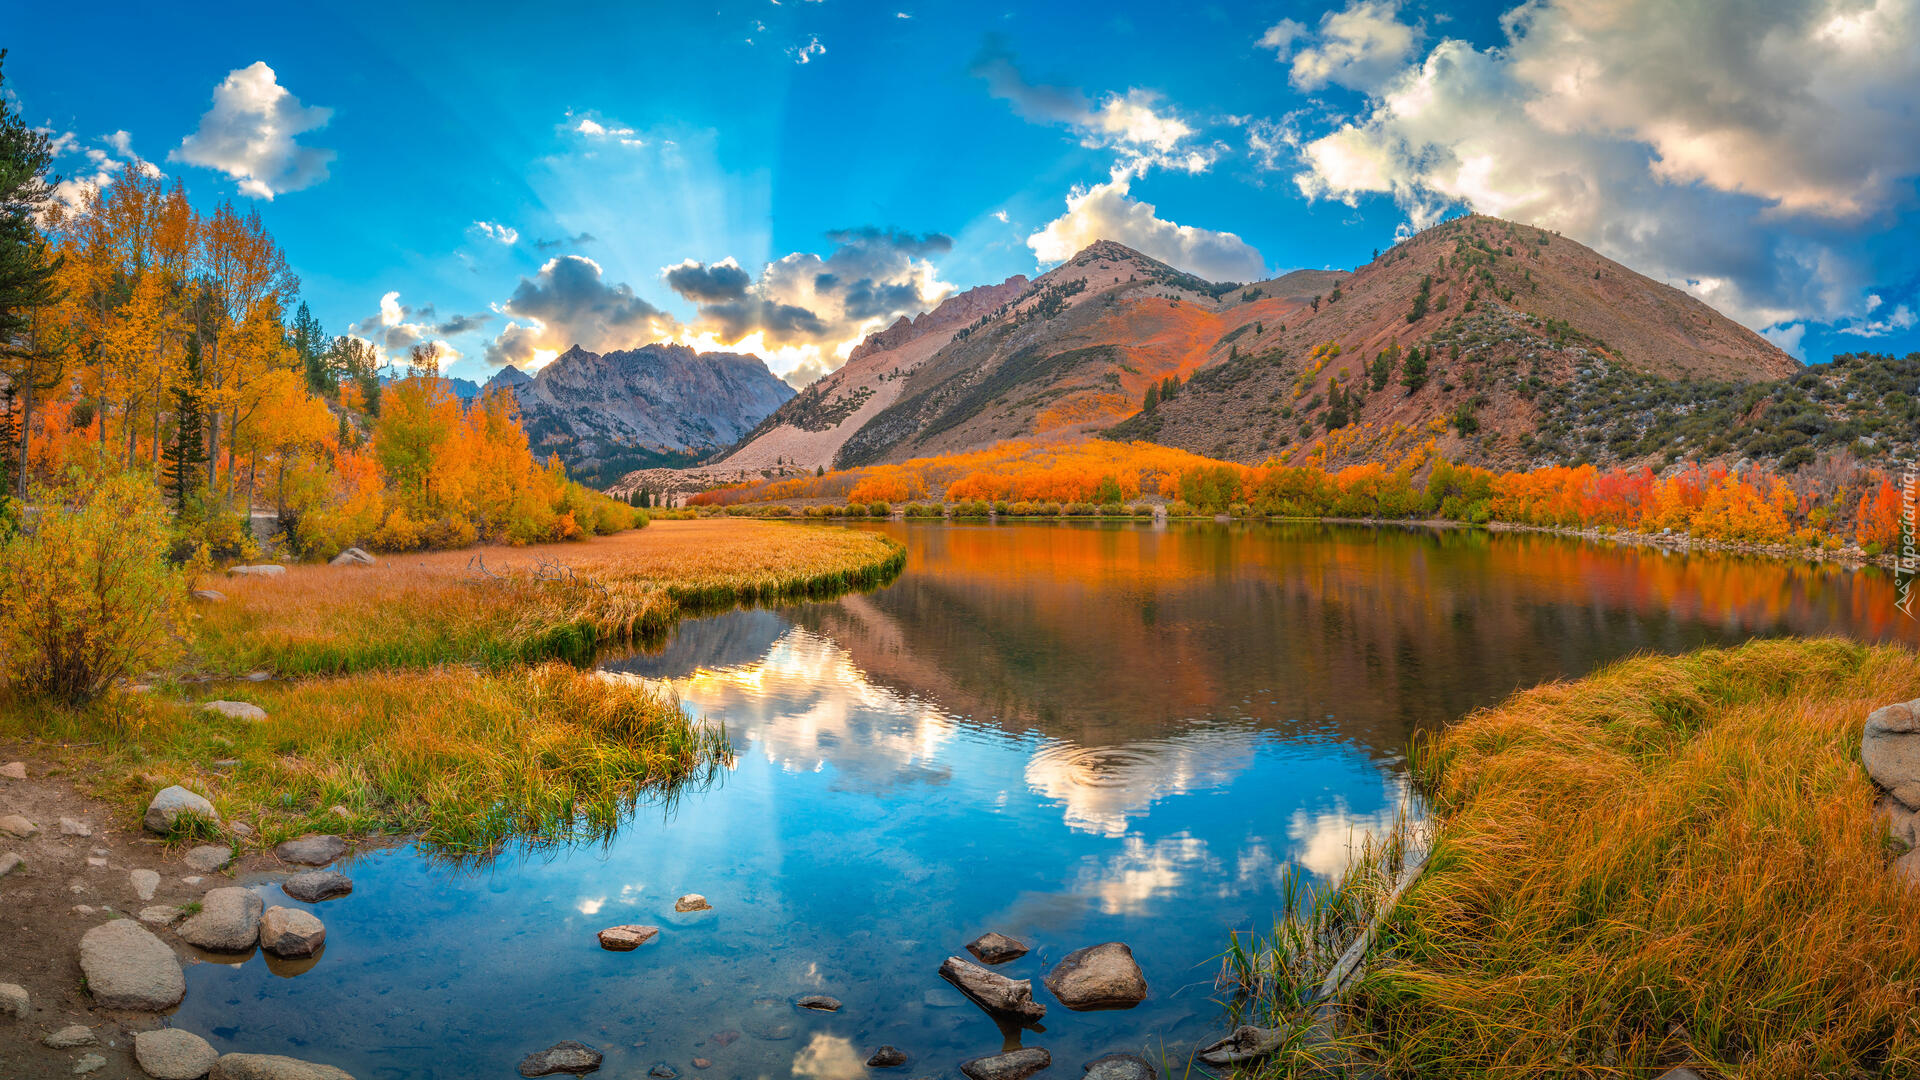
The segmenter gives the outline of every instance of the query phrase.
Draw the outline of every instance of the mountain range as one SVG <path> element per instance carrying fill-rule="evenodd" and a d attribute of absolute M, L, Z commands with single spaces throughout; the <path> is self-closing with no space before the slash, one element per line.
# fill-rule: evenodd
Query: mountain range
<path fill-rule="evenodd" d="M 756 358 L 659 345 L 601 356 L 574 348 L 532 377 L 504 370 L 491 381 L 511 381 L 534 441 L 595 482 L 609 484 L 628 470 L 702 465 L 680 476 L 690 488 L 748 477 L 838 469 L 983 448 L 1003 440 L 1141 439 L 1248 464 L 1306 449 L 1327 465 L 1391 459 L 1430 439 L 1451 459 L 1505 469 L 1584 461 L 1668 463 L 1677 457 L 1769 460 L 1793 467 L 1830 448 L 1876 457 L 1913 445 L 1918 393 L 1892 358 L 1848 358 L 1812 369 L 1683 290 L 1658 282 L 1551 231 L 1473 214 L 1415 233 L 1355 270 L 1301 270 L 1253 283 L 1212 283 L 1109 240 L 1096 242 L 1042 275 L 972 288 L 865 338 L 842 367 L 795 394 Z M 658 472 L 612 484 L 613 489 L 663 486 Z"/>

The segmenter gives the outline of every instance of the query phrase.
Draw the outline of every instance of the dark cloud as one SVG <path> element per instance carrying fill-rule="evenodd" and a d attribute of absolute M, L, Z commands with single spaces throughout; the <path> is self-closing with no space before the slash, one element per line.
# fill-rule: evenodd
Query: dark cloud
<path fill-rule="evenodd" d="M 522 278 L 502 310 L 516 320 L 531 320 L 537 327 L 510 322 L 485 352 L 488 362 L 526 364 L 538 350 L 561 351 L 576 344 L 595 352 L 632 347 L 656 340 L 675 326 L 674 320 L 640 297 L 626 283 L 606 283 L 600 265 L 583 256 L 569 255 L 552 258 L 534 278 Z"/>
<path fill-rule="evenodd" d="M 753 279 L 744 269 L 731 262 L 722 262 L 709 265 L 692 260 L 687 261 L 666 269 L 663 276 L 671 289 L 689 301 L 701 304 L 719 304 L 744 300 Z"/>
<path fill-rule="evenodd" d="M 471 315 L 456 315 L 436 326 L 435 331 L 439 336 L 450 336 L 477 330 L 494 317 L 488 313 L 476 313 Z"/>
<path fill-rule="evenodd" d="M 538 250 L 549 251 L 564 247 L 575 247 L 590 243 L 596 242 L 597 238 L 587 232 L 583 231 L 575 236 L 536 240 L 535 245 Z"/>
<path fill-rule="evenodd" d="M 953 246 L 952 237 L 939 233 L 929 233 L 917 237 L 912 233 L 890 228 L 883 229 L 875 226 L 864 226 L 858 228 L 833 230 L 826 233 L 827 239 L 843 247 L 883 249 L 912 258 L 922 258 L 949 253 Z"/>
<path fill-rule="evenodd" d="M 703 320 L 716 324 L 723 339 L 735 339 L 760 330 L 774 343 L 787 343 L 804 339 L 816 339 L 826 334 L 829 328 L 828 322 L 807 308 L 761 299 L 746 299 L 702 306 L 699 311 Z"/>
<path fill-rule="evenodd" d="M 892 284 L 876 283 L 869 279 L 862 279 L 843 292 L 842 301 L 847 315 L 852 318 L 861 319 L 901 312 L 920 307 L 922 298 L 916 283 L 900 283 Z"/>
<path fill-rule="evenodd" d="M 1075 89 L 1030 83 L 1019 69 L 1015 56 L 1002 35 L 990 33 L 970 66 L 970 74 L 984 80 L 992 97 L 1010 102 L 1021 116 L 1029 120 L 1075 124 L 1085 123 L 1091 111 L 1084 95 Z"/>

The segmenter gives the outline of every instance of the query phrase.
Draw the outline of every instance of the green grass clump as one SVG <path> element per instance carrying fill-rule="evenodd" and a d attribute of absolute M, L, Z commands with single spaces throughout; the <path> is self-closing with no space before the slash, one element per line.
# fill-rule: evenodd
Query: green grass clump
<path fill-rule="evenodd" d="M 535 844 L 576 842 L 607 836 L 642 800 L 668 798 L 684 784 L 708 780 L 732 754 L 722 728 L 690 721 L 675 698 L 640 682 L 554 663 L 492 672 L 453 667 L 248 685 L 243 695 L 269 712 L 264 723 L 229 719 L 159 693 L 114 695 L 84 708 L 51 707 L 36 701 L 0 701 L 0 739 L 28 741 L 78 767 L 93 789 L 136 821 L 155 790 L 176 783 L 209 797 L 225 821 L 247 821 L 266 845 L 309 832 L 418 833 L 426 844 L 453 853 L 483 852 L 510 838 Z M 346 819 L 329 812 L 337 805 L 349 810 Z"/>

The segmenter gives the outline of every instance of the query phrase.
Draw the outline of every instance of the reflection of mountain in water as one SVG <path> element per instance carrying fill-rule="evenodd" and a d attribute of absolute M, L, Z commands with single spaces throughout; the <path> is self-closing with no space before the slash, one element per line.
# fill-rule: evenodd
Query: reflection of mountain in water
<path fill-rule="evenodd" d="M 659 650 L 603 659 L 600 668 L 650 678 L 678 678 L 701 668 L 730 667 L 754 663 L 765 657 L 775 641 L 791 627 L 791 621 L 778 612 L 765 609 L 740 609 L 709 617 L 679 622 L 664 646 Z"/>
<path fill-rule="evenodd" d="M 1171 527 L 933 526 L 895 529 L 909 546 L 908 572 L 885 591 L 794 609 L 793 621 L 842 645 L 867 677 L 981 724 L 1097 748 L 1154 739 L 1204 720 L 1234 721 L 1299 737 L 1350 739 L 1383 756 L 1401 752 L 1413 730 L 1445 724 L 1512 691 L 1646 650 L 1672 652 L 1777 633 L 1884 633 L 1885 582 L 1835 569 L 1713 556 L 1675 556 L 1532 535 L 1308 525 Z"/>

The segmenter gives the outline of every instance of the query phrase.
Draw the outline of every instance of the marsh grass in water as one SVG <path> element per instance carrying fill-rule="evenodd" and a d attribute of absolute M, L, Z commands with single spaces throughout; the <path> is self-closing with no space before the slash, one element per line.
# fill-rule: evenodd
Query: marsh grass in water
<path fill-rule="evenodd" d="M 232 578 L 208 583 L 228 600 L 199 606 L 197 663 L 207 670 L 232 674 L 263 668 L 285 675 L 331 674 L 461 663 L 494 667 L 556 659 L 585 665 L 602 649 L 661 636 L 677 618 L 737 604 L 818 597 L 885 584 L 904 567 L 904 548 L 884 536 L 836 528 L 730 520 L 656 522 L 644 530 L 568 544 L 516 548 L 494 547 L 391 557 L 372 567 L 296 566 L 274 578 Z"/>
<path fill-rule="evenodd" d="M 136 820 L 156 789 L 177 783 L 210 797 L 224 820 L 246 820 L 266 845 L 311 831 L 415 833 L 432 849 L 457 854 L 485 852 L 510 839 L 536 845 L 589 841 L 606 837 L 641 803 L 669 799 L 686 784 L 708 782 L 731 758 L 724 729 L 688 719 L 676 697 L 645 684 L 551 663 L 495 672 L 453 667 L 247 685 L 246 696 L 270 714 L 264 723 L 230 719 L 162 693 L 114 695 L 86 707 L 66 708 L 19 701 L 0 702 L 0 738 L 34 741 L 80 765 L 84 782 Z M 348 809 L 344 821 L 329 812 L 336 805 Z"/>
<path fill-rule="evenodd" d="M 1891 842 L 1872 812 L 1876 791 L 1858 761 L 1864 716 L 1879 705 L 1920 696 L 1920 657 L 1910 650 L 1829 640 L 1776 640 L 1679 656 L 1634 658 L 1577 681 L 1543 685 L 1475 714 L 1421 746 L 1416 767 L 1440 830 L 1425 874 L 1397 906 L 1354 993 L 1346 1037 L 1388 1076 L 1651 1076 L 1678 1064 L 1729 1077 L 1907 1075 L 1920 1049 L 1920 892 L 1889 873 Z M 1297 979 L 1229 952 L 1227 970 L 1244 971 L 1249 998 L 1274 1002 L 1299 991 Z M 1278 1058 L 1261 1071 L 1287 1071 Z"/>

